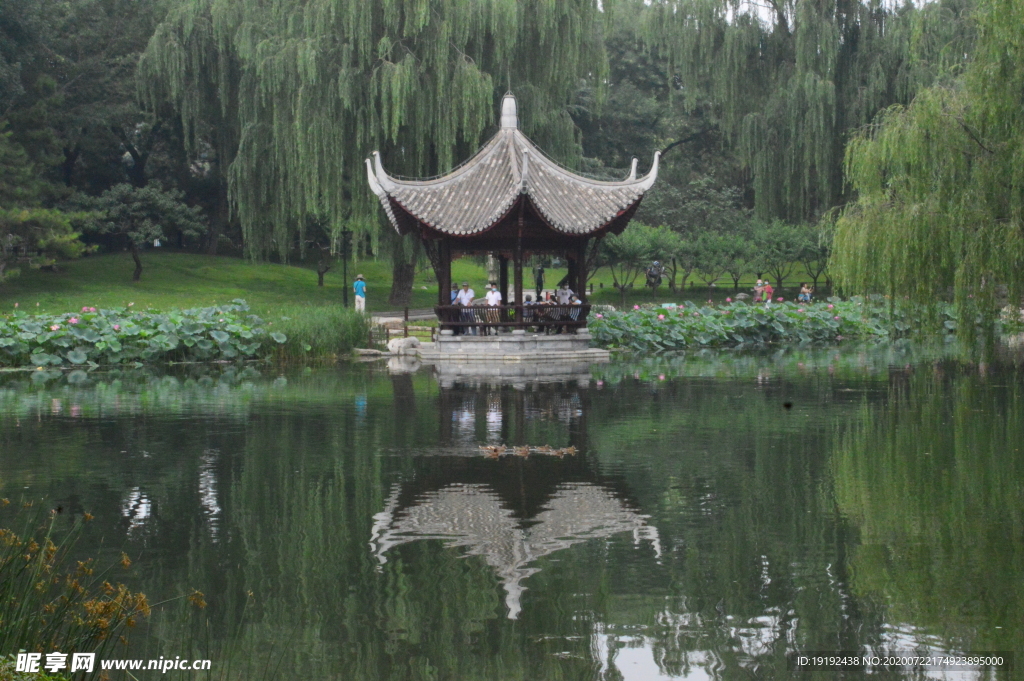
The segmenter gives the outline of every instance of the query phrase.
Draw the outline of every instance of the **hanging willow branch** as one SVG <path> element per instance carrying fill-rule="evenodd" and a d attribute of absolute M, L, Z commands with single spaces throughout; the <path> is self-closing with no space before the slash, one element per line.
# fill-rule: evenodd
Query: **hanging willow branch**
<path fill-rule="evenodd" d="M 644 14 L 643 38 L 668 60 L 669 69 L 682 85 L 687 103 L 695 107 L 708 100 L 716 106 L 726 138 L 735 144 L 752 172 L 757 212 L 764 218 L 811 220 L 845 200 L 841 164 L 848 133 L 870 122 L 879 110 L 896 103 L 908 103 L 919 89 L 932 83 L 937 75 L 961 65 L 972 33 L 956 2 L 944 1 L 901 7 L 876 1 L 769 0 L 770 15 L 751 11 L 750 5 L 729 0 L 650 0 Z"/>
<path fill-rule="evenodd" d="M 849 179 L 859 198 L 843 212 L 836 225 L 833 267 L 837 279 L 847 290 L 884 292 L 925 302 L 948 298 L 950 290 L 960 312 L 960 330 L 972 334 L 978 314 L 991 321 L 1001 305 L 1009 302 L 1017 315 L 1024 282 L 1024 115 L 1019 96 L 1024 89 L 1024 45 L 1020 40 L 1019 26 L 1024 25 L 1024 6 L 1007 0 L 981 0 L 977 12 L 978 44 L 973 61 L 956 81 L 922 90 L 909 107 L 891 107 L 871 126 L 852 139 L 845 158 Z"/>
<path fill-rule="evenodd" d="M 423 177 L 446 171 L 476 148 L 488 126 L 495 124 L 497 99 L 510 85 L 520 99 L 524 130 L 554 155 L 571 164 L 580 158 L 579 139 L 566 108 L 582 77 L 601 82 L 607 70 L 598 23 L 598 0 L 210 0 L 180 0 L 153 37 L 139 67 L 140 97 L 154 110 L 170 104 L 182 119 L 190 145 L 209 137 L 226 172 L 233 210 L 241 222 L 248 256 L 260 259 L 276 248 L 284 258 L 297 233 L 302 244 L 306 214 L 327 215 L 335 234 L 344 225 L 372 234 L 379 224 L 361 163 L 371 150 L 380 149 L 398 173 Z"/>

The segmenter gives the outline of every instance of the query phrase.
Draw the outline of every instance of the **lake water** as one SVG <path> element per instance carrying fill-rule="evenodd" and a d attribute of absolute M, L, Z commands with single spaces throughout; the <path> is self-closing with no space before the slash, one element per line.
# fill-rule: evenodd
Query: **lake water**
<path fill-rule="evenodd" d="M 110 563 L 126 551 L 135 563 L 122 579 L 160 605 L 132 638 L 133 657 L 209 657 L 214 679 L 565 679 L 594 680 L 839 678 L 837 673 L 792 669 L 788 656 L 799 651 L 856 651 L 886 654 L 1024 650 L 1024 376 L 1010 357 L 979 367 L 906 346 L 757 353 L 706 353 L 618 362 L 551 383 L 440 382 L 429 370 L 392 374 L 383 363 L 288 371 L 194 369 L 158 374 L 9 375 L 0 380 L 0 497 L 40 499 L 70 515 L 92 513 L 79 549 Z M 480 445 L 575 448 L 576 454 L 485 457 Z M 1015 671 L 924 672 L 926 678 L 1014 678 Z M 850 670 L 844 678 L 922 678 L 908 669 Z M 196 588 L 209 605 L 198 611 L 185 598 Z"/>

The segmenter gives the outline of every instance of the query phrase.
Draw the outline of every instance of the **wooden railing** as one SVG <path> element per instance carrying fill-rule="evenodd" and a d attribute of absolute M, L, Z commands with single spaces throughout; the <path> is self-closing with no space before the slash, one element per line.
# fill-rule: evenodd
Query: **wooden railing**
<path fill-rule="evenodd" d="M 590 304 L 563 305 L 533 304 L 492 306 L 482 305 L 467 306 L 451 305 L 434 307 L 441 329 L 459 330 L 473 328 L 495 328 L 551 330 L 556 329 L 571 330 L 586 326 L 587 318 L 591 308 Z"/>

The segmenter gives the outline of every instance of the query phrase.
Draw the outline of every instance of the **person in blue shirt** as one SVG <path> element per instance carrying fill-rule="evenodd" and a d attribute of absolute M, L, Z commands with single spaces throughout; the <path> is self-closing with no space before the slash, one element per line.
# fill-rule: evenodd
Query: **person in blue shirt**
<path fill-rule="evenodd" d="M 355 295 L 355 310 L 358 312 L 365 312 L 366 296 L 366 284 L 362 274 L 358 274 L 354 283 L 353 288 Z"/>

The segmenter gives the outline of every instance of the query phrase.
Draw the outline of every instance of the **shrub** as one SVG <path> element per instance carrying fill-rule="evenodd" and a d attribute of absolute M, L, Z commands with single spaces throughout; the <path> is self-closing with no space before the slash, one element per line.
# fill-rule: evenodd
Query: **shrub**
<path fill-rule="evenodd" d="M 90 365 L 159 361 L 201 361 L 259 357 L 269 354 L 271 345 L 286 343 L 286 335 L 277 331 L 270 332 L 259 317 L 249 314 L 245 301 L 236 298 L 231 304 L 163 313 L 155 310 L 135 311 L 132 307 L 109 309 L 83 308 L 80 313 L 56 315 L 29 315 L 19 311 L 0 319 L 0 366 Z"/>

